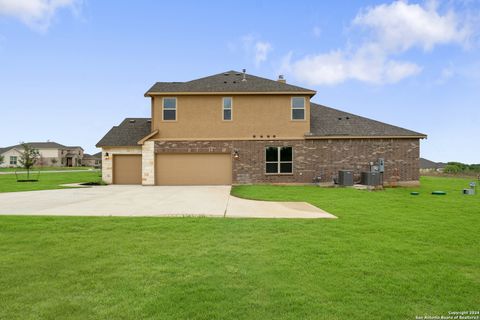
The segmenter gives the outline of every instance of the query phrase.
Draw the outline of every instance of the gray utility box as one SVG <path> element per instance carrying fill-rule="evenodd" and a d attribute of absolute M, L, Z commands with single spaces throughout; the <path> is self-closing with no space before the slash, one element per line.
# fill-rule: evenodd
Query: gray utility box
<path fill-rule="evenodd" d="M 361 175 L 361 184 L 365 185 L 376 186 L 381 184 L 381 174 L 378 172 L 362 172 Z"/>
<path fill-rule="evenodd" d="M 469 189 L 463 189 L 463 194 L 466 195 L 474 195 L 475 193 L 475 189 L 471 188 Z"/>
<path fill-rule="evenodd" d="M 338 184 L 341 186 L 353 186 L 353 171 L 349 170 L 340 170 L 338 173 Z"/>

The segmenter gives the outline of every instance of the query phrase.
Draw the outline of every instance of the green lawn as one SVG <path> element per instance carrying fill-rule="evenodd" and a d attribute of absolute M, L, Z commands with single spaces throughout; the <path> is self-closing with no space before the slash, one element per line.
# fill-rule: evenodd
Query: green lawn
<path fill-rule="evenodd" d="M 469 180 L 433 178 L 423 178 L 419 196 L 410 196 L 411 189 L 391 189 L 375 192 L 344 189 L 292 186 L 243 186 L 234 188 L 233 194 L 244 197 L 274 200 L 300 200 L 312 203 L 336 215 L 340 219 L 297 220 L 275 219 L 161 218 L 0 217 L 0 319 L 415 319 L 416 315 L 447 315 L 448 311 L 478 310 L 480 302 L 480 196 L 464 196 L 459 193 Z M 432 189 L 448 191 L 448 196 L 431 196 Z"/>
<path fill-rule="evenodd" d="M 66 188 L 60 186 L 61 184 L 91 182 L 101 182 L 101 173 L 98 171 L 86 171 L 71 172 L 62 172 L 54 173 L 42 172 L 40 173 L 38 182 L 17 182 L 15 174 L 6 174 L 0 175 L 0 192 L 29 191 L 38 190 L 57 189 Z M 31 173 L 31 177 L 36 178 L 38 174 L 34 173 Z M 27 178 L 26 174 L 21 174 L 21 178 Z"/>
<path fill-rule="evenodd" d="M 35 171 L 55 171 L 74 170 L 89 170 L 94 169 L 91 167 L 36 167 L 30 170 Z M 17 172 L 23 171 L 27 171 L 23 168 L 0 168 L 0 172 L 12 172 L 19 171 Z"/>

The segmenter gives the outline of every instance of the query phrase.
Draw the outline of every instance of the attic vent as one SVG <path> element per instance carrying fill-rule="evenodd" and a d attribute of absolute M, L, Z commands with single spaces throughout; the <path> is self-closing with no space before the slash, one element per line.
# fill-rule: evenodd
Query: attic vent
<path fill-rule="evenodd" d="M 227 82 L 228 81 L 224 81 L 225 85 Z"/>
<path fill-rule="evenodd" d="M 239 76 L 241 75 L 241 73 L 237 73 L 234 75 Z"/>
<path fill-rule="evenodd" d="M 233 81 L 233 83 L 236 83 L 236 81 Z"/>
<path fill-rule="evenodd" d="M 228 76 L 230 74 L 228 73 L 224 73 L 224 76 Z"/>
<path fill-rule="evenodd" d="M 131 123 L 135 123 L 135 120 L 134 119 L 130 119 L 129 122 Z"/>

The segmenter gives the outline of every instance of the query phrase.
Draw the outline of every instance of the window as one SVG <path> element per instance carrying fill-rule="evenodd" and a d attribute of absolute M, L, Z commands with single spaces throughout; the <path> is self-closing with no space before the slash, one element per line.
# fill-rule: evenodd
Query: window
<path fill-rule="evenodd" d="M 163 98 L 163 120 L 170 121 L 175 121 L 177 117 L 176 116 L 176 102 L 177 102 L 176 98 Z"/>
<path fill-rule="evenodd" d="M 305 98 L 303 97 L 294 97 L 292 98 L 291 107 L 292 111 L 291 115 L 291 119 L 294 120 L 305 120 Z"/>
<path fill-rule="evenodd" d="M 292 147 L 266 147 L 266 174 L 293 173 L 293 166 Z"/>
<path fill-rule="evenodd" d="M 223 120 L 226 121 L 231 121 L 232 119 L 232 104 L 233 102 L 231 97 L 224 97 L 223 100 L 223 112 L 222 110 L 223 116 Z"/>
<path fill-rule="evenodd" d="M 10 156 L 10 165 L 17 165 L 17 156 Z"/>

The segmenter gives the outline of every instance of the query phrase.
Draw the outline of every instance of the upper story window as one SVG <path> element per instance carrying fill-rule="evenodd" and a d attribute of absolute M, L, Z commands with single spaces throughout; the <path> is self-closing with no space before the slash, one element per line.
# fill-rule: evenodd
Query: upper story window
<path fill-rule="evenodd" d="M 305 120 L 305 98 L 303 97 L 292 97 L 291 106 L 291 119 L 294 120 Z"/>
<path fill-rule="evenodd" d="M 10 156 L 10 165 L 17 165 L 17 156 Z"/>
<path fill-rule="evenodd" d="M 268 174 L 291 174 L 293 171 L 293 152 L 292 147 L 266 147 L 265 152 L 266 168 L 265 172 Z"/>
<path fill-rule="evenodd" d="M 226 121 L 231 121 L 232 119 L 232 112 L 233 102 L 231 97 L 224 97 L 223 100 L 223 112 L 222 110 L 223 116 L 223 120 Z"/>
<path fill-rule="evenodd" d="M 163 106 L 162 104 L 163 110 L 163 120 L 169 121 L 173 121 L 177 120 L 177 99 L 175 98 L 163 98 Z"/>

